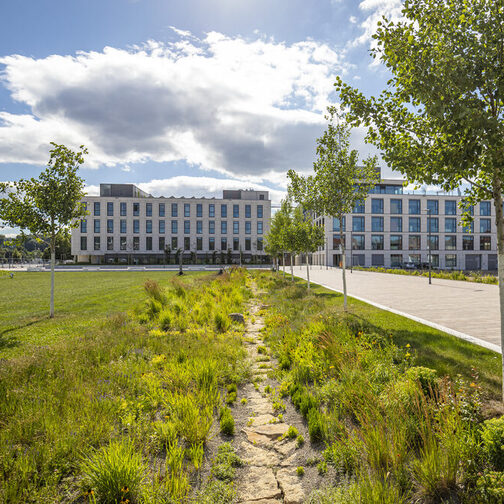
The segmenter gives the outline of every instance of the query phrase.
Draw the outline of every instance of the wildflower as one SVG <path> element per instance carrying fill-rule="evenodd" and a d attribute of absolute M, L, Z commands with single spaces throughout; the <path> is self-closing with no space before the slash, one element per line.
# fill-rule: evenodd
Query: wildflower
<path fill-rule="evenodd" d="M 411 355 L 408 351 L 405 355 L 406 358 L 409 358 Z"/>
<path fill-rule="evenodd" d="M 410 344 L 408 343 L 406 346 L 406 348 L 410 348 Z"/>
<path fill-rule="evenodd" d="M 129 489 L 127 486 L 124 486 L 121 490 L 121 492 L 126 493 L 130 490 Z"/>
<path fill-rule="evenodd" d="M 334 369 L 334 365 L 331 365 L 330 367 L 329 365 L 329 369 Z"/>
<path fill-rule="evenodd" d="M 470 387 L 474 388 L 478 386 L 473 382 L 470 384 Z"/>

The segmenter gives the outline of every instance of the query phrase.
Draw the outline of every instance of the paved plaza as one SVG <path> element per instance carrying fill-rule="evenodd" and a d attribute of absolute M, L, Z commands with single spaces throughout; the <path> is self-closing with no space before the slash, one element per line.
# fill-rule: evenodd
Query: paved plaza
<path fill-rule="evenodd" d="M 382 307 L 386 307 L 394 311 L 467 339 L 476 338 L 483 341 L 483 346 L 496 350 L 500 349 L 500 322 L 498 286 L 452 280 L 432 279 L 432 285 L 427 284 L 429 278 L 359 271 L 351 272 L 347 270 L 347 286 L 349 295 Z M 310 270 L 310 279 L 314 282 L 338 291 L 342 291 L 342 274 L 340 269 L 313 266 Z M 306 266 L 294 268 L 295 275 L 306 279 Z"/>

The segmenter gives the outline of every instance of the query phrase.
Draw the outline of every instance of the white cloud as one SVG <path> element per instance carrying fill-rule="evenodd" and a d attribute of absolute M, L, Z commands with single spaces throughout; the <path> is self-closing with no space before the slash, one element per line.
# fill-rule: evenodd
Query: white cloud
<path fill-rule="evenodd" d="M 349 21 L 350 23 L 355 24 L 356 24 L 358 20 L 357 17 L 356 17 L 352 15 L 351 17 L 350 15 Z"/>
<path fill-rule="evenodd" d="M 165 162 L 183 160 L 204 170 L 215 170 L 229 175 L 262 179 L 268 174 L 283 173 L 290 168 L 301 170 L 311 167 L 315 150 L 315 140 L 324 128 L 323 111 L 331 100 L 335 74 L 343 74 L 352 66 L 345 62 L 344 53 L 338 53 L 326 44 L 308 40 L 289 45 L 261 37 L 251 40 L 210 32 L 201 40 L 188 32 L 172 28 L 178 37 L 172 44 L 153 41 L 126 50 L 109 47 L 100 52 L 80 52 L 73 56 L 54 55 L 40 59 L 16 55 L 0 58 L 0 64 L 5 65 L 1 78 L 15 100 L 29 106 L 32 114 L 0 113 L 0 162 L 40 164 L 47 161 L 49 140 L 76 147 L 84 143 L 89 149 L 86 166 L 90 167 L 122 165 L 147 161 Z"/>

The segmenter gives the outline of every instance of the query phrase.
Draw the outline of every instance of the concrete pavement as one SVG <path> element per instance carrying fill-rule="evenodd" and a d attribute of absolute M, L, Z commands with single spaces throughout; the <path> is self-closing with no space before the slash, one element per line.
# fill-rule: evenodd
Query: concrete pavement
<path fill-rule="evenodd" d="M 500 320 L 498 286 L 460 281 L 432 279 L 432 285 L 428 285 L 428 279 L 423 277 L 356 271 L 352 273 L 347 270 L 347 284 L 348 294 L 359 299 L 427 324 L 494 350 L 500 351 Z M 322 269 L 318 266 L 312 266 L 310 270 L 310 280 L 334 290 L 342 291 L 342 271 L 337 268 Z M 306 266 L 294 267 L 295 275 L 306 279 Z"/>

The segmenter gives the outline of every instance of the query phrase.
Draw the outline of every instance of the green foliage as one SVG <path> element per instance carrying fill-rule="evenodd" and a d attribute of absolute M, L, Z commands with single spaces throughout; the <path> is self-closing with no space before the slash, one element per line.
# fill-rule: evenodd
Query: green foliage
<path fill-rule="evenodd" d="M 218 447 L 218 453 L 212 465 L 212 474 L 216 479 L 229 482 L 235 478 L 235 468 L 243 465 L 243 461 L 238 456 L 230 443 L 224 443 Z"/>
<path fill-rule="evenodd" d="M 286 438 L 293 439 L 297 438 L 299 434 L 298 430 L 294 426 L 290 425 L 288 429 L 284 435 Z"/>
<path fill-rule="evenodd" d="M 504 415 L 503 417 L 490 419 L 484 422 L 481 432 L 482 445 L 484 454 L 494 470 L 500 471 L 504 471 Z"/>
<path fill-rule="evenodd" d="M 477 479 L 477 488 L 479 491 L 481 500 L 480 502 L 488 504 L 502 504 L 504 501 L 504 472 L 486 471 Z"/>
<path fill-rule="evenodd" d="M 301 477 L 304 476 L 305 472 L 304 468 L 302 466 L 298 466 L 296 469 L 296 474 Z"/>
<path fill-rule="evenodd" d="M 302 435 L 298 435 L 296 439 L 296 444 L 297 448 L 301 448 L 305 443 L 305 440 L 303 436 Z"/>
<path fill-rule="evenodd" d="M 234 419 L 231 412 L 229 408 L 226 407 L 221 410 L 220 415 L 220 429 L 221 433 L 230 436 L 234 435 L 235 428 L 235 424 Z"/>

